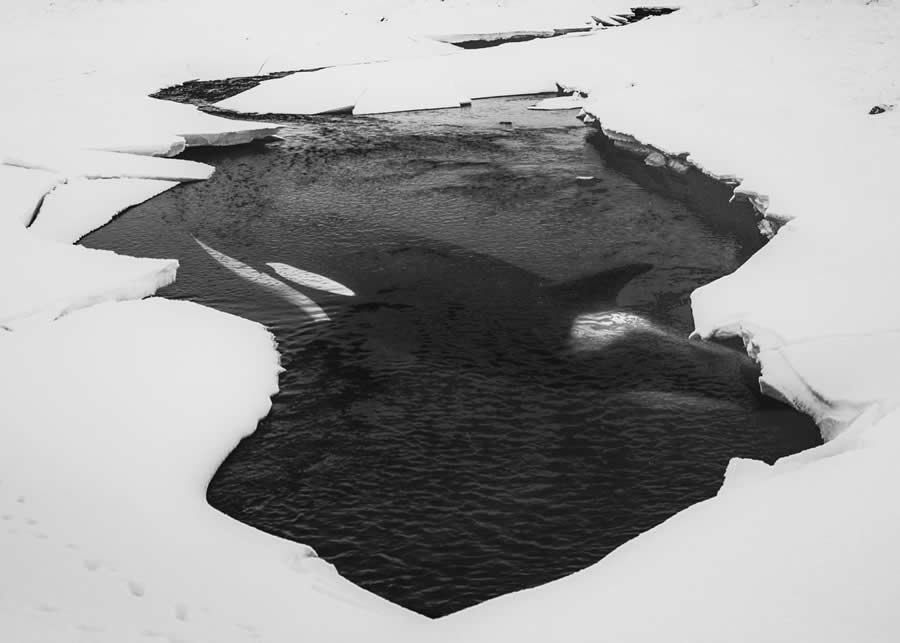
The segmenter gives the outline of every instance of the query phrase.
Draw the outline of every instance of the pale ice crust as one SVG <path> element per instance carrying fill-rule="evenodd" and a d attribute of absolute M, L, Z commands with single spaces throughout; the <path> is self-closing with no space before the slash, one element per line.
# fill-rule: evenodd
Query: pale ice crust
<path fill-rule="evenodd" d="M 109 179 L 96 179 L 76 178 L 57 186 L 46 195 L 40 209 L 40 215 L 30 227 L 30 231 L 45 239 L 67 243 L 75 243 L 88 233 L 101 227 L 110 221 L 112 217 L 128 208 L 143 202 L 177 185 L 176 181 L 125 178 Z"/>
<path fill-rule="evenodd" d="M 683 0 L 679 13 L 601 32 L 466 52 L 424 37 L 568 29 L 595 15 L 607 22 L 628 6 L 613 2 L 498 2 L 488 10 L 474 0 L 440 4 L 422 0 L 344 0 L 341 4 L 263 0 L 252 7 L 209 0 L 101 3 L 72 0 L 6 6 L 0 48 L 6 94 L 0 102 L 0 529 L 0 639 L 15 641 L 247 640 L 384 641 L 886 642 L 900 639 L 897 487 L 900 420 L 895 368 L 900 352 L 900 305 L 894 292 L 900 108 L 900 5 L 895 1 Z M 168 83 L 329 67 L 272 80 L 221 104 L 237 111 L 313 113 L 336 110 L 365 112 L 457 106 L 481 97 L 555 91 L 558 85 L 588 93 L 582 116 L 657 165 L 678 171 L 691 164 L 712 176 L 736 178 L 736 194 L 748 196 L 778 235 L 738 271 L 693 293 L 697 337 L 740 336 L 762 367 L 761 387 L 815 417 L 827 441 L 823 446 L 768 464 L 735 458 L 720 493 L 639 536 L 583 572 L 430 622 L 354 587 L 305 547 L 267 536 L 216 513 L 205 503 L 205 487 L 220 461 L 268 410 L 280 368 L 272 337 L 258 325 L 192 304 L 144 298 L 174 279 L 178 261 L 127 257 L 67 244 L 129 207 L 180 181 L 208 178 L 212 167 L 170 158 L 191 145 L 243 143 L 278 132 L 272 124 L 227 120 L 145 96 Z M 325 311 L 294 287 L 203 244 L 221 266 L 288 299 L 305 315 L 326 323 Z M 590 350 L 641 320 L 595 317 L 578 320 L 572 338 Z M 278 275 L 303 287 L 308 271 L 290 266 Z M 78 33 L 78 48 L 34 47 L 34 43 L 68 42 Z M 581 98 L 556 99 L 540 107 L 576 107 Z M 166 37 L 174 23 L 186 37 Z"/>

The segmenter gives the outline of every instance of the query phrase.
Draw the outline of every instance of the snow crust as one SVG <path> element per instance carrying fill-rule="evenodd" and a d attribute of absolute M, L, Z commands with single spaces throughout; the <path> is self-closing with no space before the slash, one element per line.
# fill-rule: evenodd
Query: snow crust
<path fill-rule="evenodd" d="M 5 94 L 0 103 L 0 530 L 0 638 L 13 641 L 244 640 L 502 641 L 885 642 L 900 638 L 897 538 L 900 518 L 892 492 L 898 485 L 900 306 L 895 293 L 900 113 L 900 5 L 894 0 L 682 0 L 678 13 L 621 28 L 466 52 L 423 35 L 449 38 L 611 24 L 628 7 L 614 2 L 429 2 L 425 0 L 345 0 L 338 5 L 280 0 L 253 3 L 70 0 L 56 3 L 11 3 L 4 14 L 0 52 Z M 580 573 L 429 622 L 349 584 L 308 548 L 263 534 L 214 512 L 205 502 L 204 488 L 221 460 L 268 410 L 280 367 L 271 337 L 261 326 L 192 304 L 144 298 L 174 280 L 177 260 L 135 258 L 68 245 L 121 210 L 181 181 L 208 178 L 211 167 L 170 157 L 193 145 L 245 143 L 277 133 L 275 124 L 228 120 L 145 96 L 163 86 L 191 79 L 215 79 L 321 67 L 261 84 L 219 105 L 236 111 L 265 113 L 378 112 L 454 106 L 487 96 L 552 92 L 560 85 L 589 94 L 581 117 L 653 165 L 677 172 L 691 167 L 738 182 L 735 195 L 752 201 L 774 239 L 735 273 L 695 291 L 692 300 L 697 337 L 740 336 L 762 367 L 761 388 L 815 417 L 827 443 L 772 464 L 732 460 L 719 494 L 652 529 Z M 294 287 L 198 241 L 221 266 L 282 295 L 315 321 L 327 322 L 327 312 Z M 614 317 L 580 319 L 573 328 L 573 343 L 598 345 L 644 320 Z M 271 265 L 277 275 L 300 286 L 316 287 L 302 268 Z M 555 98 L 539 107 L 571 107 L 582 99 Z"/>
<path fill-rule="evenodd" d="M 148 179 L 96 179 L 76 178 L 56 187 L 46 196 L 40 210 L 40 215 L 30 227 L 30 231 L 45 239 L 67 243 L 74 243 L 90 232 L 108 223 L 112 217 L 177 185 L 179 182 Z"/>
<path fill-rule="evenodd" d="M 545 110 L 547 111 L 558 110 L 581 109 L 584 105 L 584 98 L 577 94 L 572 95 L 558 96 L 541 100 L 528 108 L 534 110 Z"/>
<path fill-rule="evenodd" d="M 0 299 L 0 327 L 13 328 L 52 320 L 68 312 L 105 301 L 141 298 L 174 281 L 178 263 L 174 260 L 136 258 L 105 251 L 51 242 L 23 230 L 8 230 L 0 234 Z"/>
<path fill-rule="evenodd" d="M 0 550 L 4 577 L 0 585 L 0 626 L 5 641 L 64 641 L 213 640 L 217 641 L 288 640 L 299 635 L 312 641 L 388 639 L 383 631 L 389 626 L 399 634 L 425 619 L 391 606 L 343 579 L 308 547 L 274 538 L 224 516 L 206 504 L 205 491 L 209 479 L 230 450 L 270 408 L 269 396 L 277 390 L 278 356 L 271 335 L 260 325 L 189 303 L 150 298 L 145 301 L 101 304 L 26 331 L 0 334 L 0 386 L 4 392 L 3 421 L 0 425 Z"/>
<path fill-rule="evenodd" d="M 584 116 L 632 151 L 644 150 L 656 165 L 691 164 L 713 176 L 738 178 L 736 193 L 751 199 L 773 231 L 786 221 L 772 241 L 734 273 L 694 292 L 692 304 L 698 337 L 741 336 L 762 367 L 761 388 L 815 417 L 827 444 L 770 465 L 738 458 L 730 463 L 720 495 L 689 509 L 633 540 L 587 570 L 547 585 L 497 599 L 442 620 L 447 640 L 488 641 L 514 637 L 519 641 L 572 640 L 661 641 L 894 641 L 900 633 L 900 622 L 892 605 L 900 594 L 895 572 L 900 565 L 894 542 L 900 531 L 900 515 L 890 497 L 897 483 L 898 388 L 895 370 L 900 348 L 900 305 L 892 287 L 896 273 L 897 205 L 894 184 L 900 165 L 891 150 L 900 139 L 900 120 L 893 110 L 870 116 L 871 106 L 900 102 L 900 62 L 892 53 L 900 43 L 900 8 L 893 2 L 796 3 L 772 1 L 688 5 L 675 15 L 603 33 L 590 55 L 596 70 L 574 69 L 558 82 L 590 93 Z"/>
<path fill-rule="evenodd" d="M 578 55 L 590 40 L 586 37 L 513 43 L 487 49 L 466 51 L 408 61 L 393 61 L 377 64 L 332 68 L 265 81 L 258 86 L 217 103 L 218 107 L 244 113 L 282 113 L 309 114 L 352 110 L 354 114 L 361 114 L 461 106 L 473 99 L 552 92 L 556 92 L 556 81 L 569 67 L 565 57 Z"/>
<path fill-rule="evenodd" d="M 45 196 L 63 177 L 51 172 L 28 169 L 4 165 L 0 165 L 0 194 L 3 202 L 0 208 L 0 228 L 9 226 L 14 227 L 26 226 L 31 223 Z"/>

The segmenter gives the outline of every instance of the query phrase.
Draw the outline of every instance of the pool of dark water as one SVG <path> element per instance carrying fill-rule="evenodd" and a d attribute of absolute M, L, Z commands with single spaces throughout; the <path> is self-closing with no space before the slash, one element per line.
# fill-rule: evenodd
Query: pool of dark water
<path fill-rule="evenodd" d="M 193 151 L 187 156 L 217 166 L 212 180 L 184 185 L 131 210 L 86 240 L 86 245 L 146 256 L 176 257 L 182 262 L 177 282 L 161 294 L 194 300 L 269 325 L 278 340 L 285 369 L 272 412 L 223 464 L 209 487 L 209 502 L 231 516 L 269 532 L 312 545 L 352 581 L 421 613 L 437 616 L 583 568 L 635 535 L 717 490 L 730 456 L 773 459 L 818 444 L 818 432 L 808 419 L 758 393 L 755 366 L 740 352 L 690 341 L 690 290 L 735 269 L 761 241 L 716 225 L 684 204 L 639 185 L 599 156 L 572 113 L 526 112 L 527 98 L 477 102 L 471 109 L 354 119 L 334 117 L 291 121 L 283 142 Z M 283 282 L 321 306 L 331 320 L 315 322 L 290 298 L 227 270 L 193 239 L 278 280 L 267 264 L 277 262 L 328 276 L 356 292 L 352 298 Z"/>

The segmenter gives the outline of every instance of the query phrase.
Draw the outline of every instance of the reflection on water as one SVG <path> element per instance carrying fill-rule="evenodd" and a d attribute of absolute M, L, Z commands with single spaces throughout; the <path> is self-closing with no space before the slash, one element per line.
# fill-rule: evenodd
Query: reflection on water
<path fill-rule="evenodd" d="M 182 260 L 178 281 L 166 295 L 189 298 L 266 323 L 277 334 L 286 370 L 272 412 L 226 461 L 209 487 L 210 502 L 228 514 L 267 531 L 312 545 L 351 580 L 429 616 L 444 614 L 506 592 L 542 583 L 591 564 L 632 536 L 716 491 L 730 456 L 772 459 L 818 443 L 817 432 L 807 419 L 757 394 L 755 367 L 743 354 L 686 340 L 690 328 L 689 291 L 735 268 L 750 251 L 728 232 L 716 231 L 681 204 L 649 192 L 604 165 L 569 114 L 526 113 L 522 98 L 477 103 L 473 109 L 361 119 L 312 119 L 294 124 L 284 143 L 192 153 L 219 168 L 211 181 L 185 185 L 133 210 L 89 238 L 88 245 Z M 320 306 L 331 320 L 316 324 L 300 304 L 248 275 L 259 274 Z M 354 295 L 315 281 L 315 275 L 329 277 Z"/>

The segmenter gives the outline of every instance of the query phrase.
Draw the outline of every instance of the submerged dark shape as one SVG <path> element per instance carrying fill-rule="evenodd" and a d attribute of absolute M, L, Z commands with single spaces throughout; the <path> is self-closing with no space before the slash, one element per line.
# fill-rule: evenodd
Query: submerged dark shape
<path fill-rule="evenodd" d="M 548 286 L 545 291 L 553 298 L 559 302 L 569 302 L 574 306 L 585 310 L 592 309 L 596 305 L 603 305 L 615 300 L 621 290 L 637 277 L 651 270 L 654 266 L 648 263 L 639 262 L 628 264 L 568 281 Z"/>
<path fill-rule="evenodd" d="M 359 259 L 368 264 L 370 287 L 336 313 L 334 333 L 354 336 L 366 334 L 384 346 L 397 346 L 422 358 L 451 359 L 483 364 L 486 355 L 490 362 L 532 355 L 541 359 L 555 353 L 566 343 L 574 318 L 581 313 L 615 306 L 617 295 L 633 280 L 652 269 L 652 264 L 638 263 L 619 266 L 563 283 L 550 283 L 527 271 L 504 261 L 451 246 L 436 248 L 433 244 L 404 246 L 364 251 Z M 536 337 L 544 351 L 534 351 Z"/>

